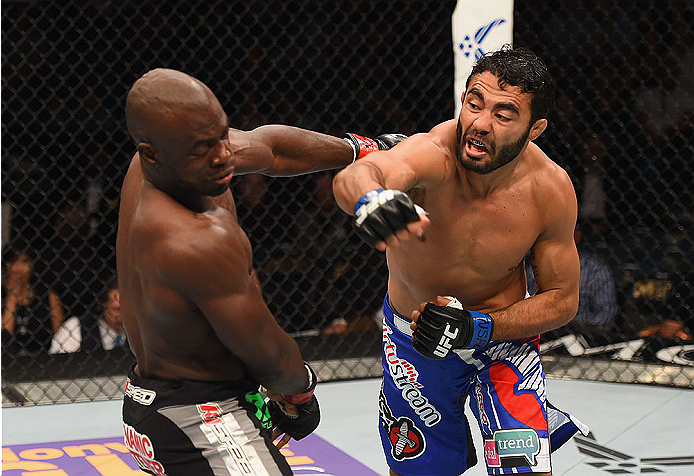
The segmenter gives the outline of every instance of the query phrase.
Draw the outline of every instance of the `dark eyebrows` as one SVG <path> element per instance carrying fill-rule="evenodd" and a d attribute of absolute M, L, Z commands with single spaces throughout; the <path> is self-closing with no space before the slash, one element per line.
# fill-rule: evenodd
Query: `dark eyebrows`
<path fill-rule="evenodd" d="M 476 96 L 481 100 L 484 101 L 484 96 L 481 91 L 479 91 L 476 87 L 472 87 L 468 93 Z"/>
<path fill-rule="evenodd" d="M 512 103 L 497 103 L 494 108 L 498 110 L 499 109 L 503 109 L 508 110 L 520 116 L 520 113 L 517 107 Z"/>
<path fill-rule="evenodd" d="M 520 112 L 516 105 L 512 103 L 508 102 L 496 103 L 493 109 L 497 110 L 502 109 L 507 110 L 514 113 L 520 117 Z M 475 87 L 472 87 L 467 93 L 474 95 L 482 101 L 486 101 L 485 100 L 483 93 Z"/>

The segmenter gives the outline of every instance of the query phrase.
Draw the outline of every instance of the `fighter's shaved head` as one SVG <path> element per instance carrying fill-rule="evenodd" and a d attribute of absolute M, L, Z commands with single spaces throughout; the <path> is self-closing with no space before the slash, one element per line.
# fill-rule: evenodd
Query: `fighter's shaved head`
<path fill-rule="evenodd" d="M 180 111 L 184 111 L 209 104 L 216 99 L 211 91 L 204 83 L 181 71 L 159 68 L 147 72 L 136 81 L 129 92 L 126 101 L 126 118 L 128 130 L 136 143 L 143 142 L 149 142 L 153 140 L 153 129 L 160 125 L 158 119 L 165 113 Z"/>

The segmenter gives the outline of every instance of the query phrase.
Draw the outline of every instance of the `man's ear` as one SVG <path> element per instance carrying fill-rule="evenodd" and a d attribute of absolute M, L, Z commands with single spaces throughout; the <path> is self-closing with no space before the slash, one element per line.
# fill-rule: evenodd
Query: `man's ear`
<path fill-rule="evenodd" d="M 154 147 L 150 143 L 144 142 L 140 142 L 137 146 L 138 152 L 142 160 L 144 160 L 151 165 L 156 165 L 157 161 Z"/>
<path fill-rule="evenodd" d="M 548 123 L 547 119 L 542 118 L 536 121 L 531 128 L 529 134 L 529 141 L 532 141 L 538 137 L 544 132 L 547 127 Z"/>

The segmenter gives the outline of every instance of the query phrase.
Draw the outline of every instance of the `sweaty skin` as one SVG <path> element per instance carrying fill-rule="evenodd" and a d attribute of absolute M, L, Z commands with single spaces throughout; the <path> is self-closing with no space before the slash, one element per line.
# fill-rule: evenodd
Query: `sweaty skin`
<path fill-rule="evenodd" d="M 426 302 L 446 303 L 439 296 L 456 296 L 466 309 L 489 313 L 494 319 L 493 341 L 530 337 L 563 325 L 575 315 L 578 303 L 579 262 L 573 238 L 577 207 L 573 186 L 565 171 L 549 159 L 532 141 L 544 131 L 547 121 L 543 118 L 530 125 L 531 96 L 514 86 L 500 87 L 495 76 L 487 71 L 473 77 L 463 98 L 463 106 L 459 118 L 441 123 L 427 133 L 413 135 L 389 151 L 378 152 L 356 162 L 338 173 L 334 182 L 334 194 L 341 208 L 351 214 L 360 196 L 373 189 L 395 189 L 404 191 L 428 213 L 417 224 L 381 243 L 380 249 L 385 249 L 389 271 L 388 293 L 391 306 L 402 315 L 417 318 Z M 535 296 L 525 300 L 526 282 L 523 259 L 531 249 L 540 292 Z M 481 140 L 482 148 L 470 142 L 470 137 Z M 459 143 L 456 132 L 460 120 L 461 138 Z M 500 167 L 488 167 L 495 160 Z"/>
<path fill-rule="evenodd" d="M 279 327 L 264 302 L 254 277 L 250 242 L 238 223 L 229 183 L 233 174 L 257 172 L 273 175 L 289 175 L 337 167 L 351 162 L 353 151 L 342 139 L 286 126 L 264 126 L 252 131 L 229 130 L 226 115 L 214 94 L 202 83 L 182 73 L 169 70 L 153 70 L 136 82 L 127 98 L 126 109 L 129 130 L 139 149 L 132 159 L 122 187 L 117 244 L 117 264 L 122 319 L 137 362 L 136 372 L 147 379 L 223 381 L 251 377 L 274 393 L 297 394 L 307 389 L 308 377 L 296 342 Z"/>

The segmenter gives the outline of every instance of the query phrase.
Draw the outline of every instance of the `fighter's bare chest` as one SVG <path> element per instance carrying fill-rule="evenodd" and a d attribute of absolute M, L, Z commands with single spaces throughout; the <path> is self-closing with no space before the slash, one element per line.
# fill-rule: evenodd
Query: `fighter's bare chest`
<path fill-rule="evenodd" d="M 424 242 L 412 242 L 414 255 L 423 266 L 433 267 L 444 273 L 448 270 L 454 272 L 484 276 L 490 279 L 498 279 L 506 275 L 516 267 L 537 239 L 540 232 L 538 212 L 534 209 L 530 200 L 520 195 L 504 195 L 478 200 L 460 200 L 455 197 L 437 201 L 427 200 L 425 208 L 429 214 L 431 224 L 426 231 Z"/>

